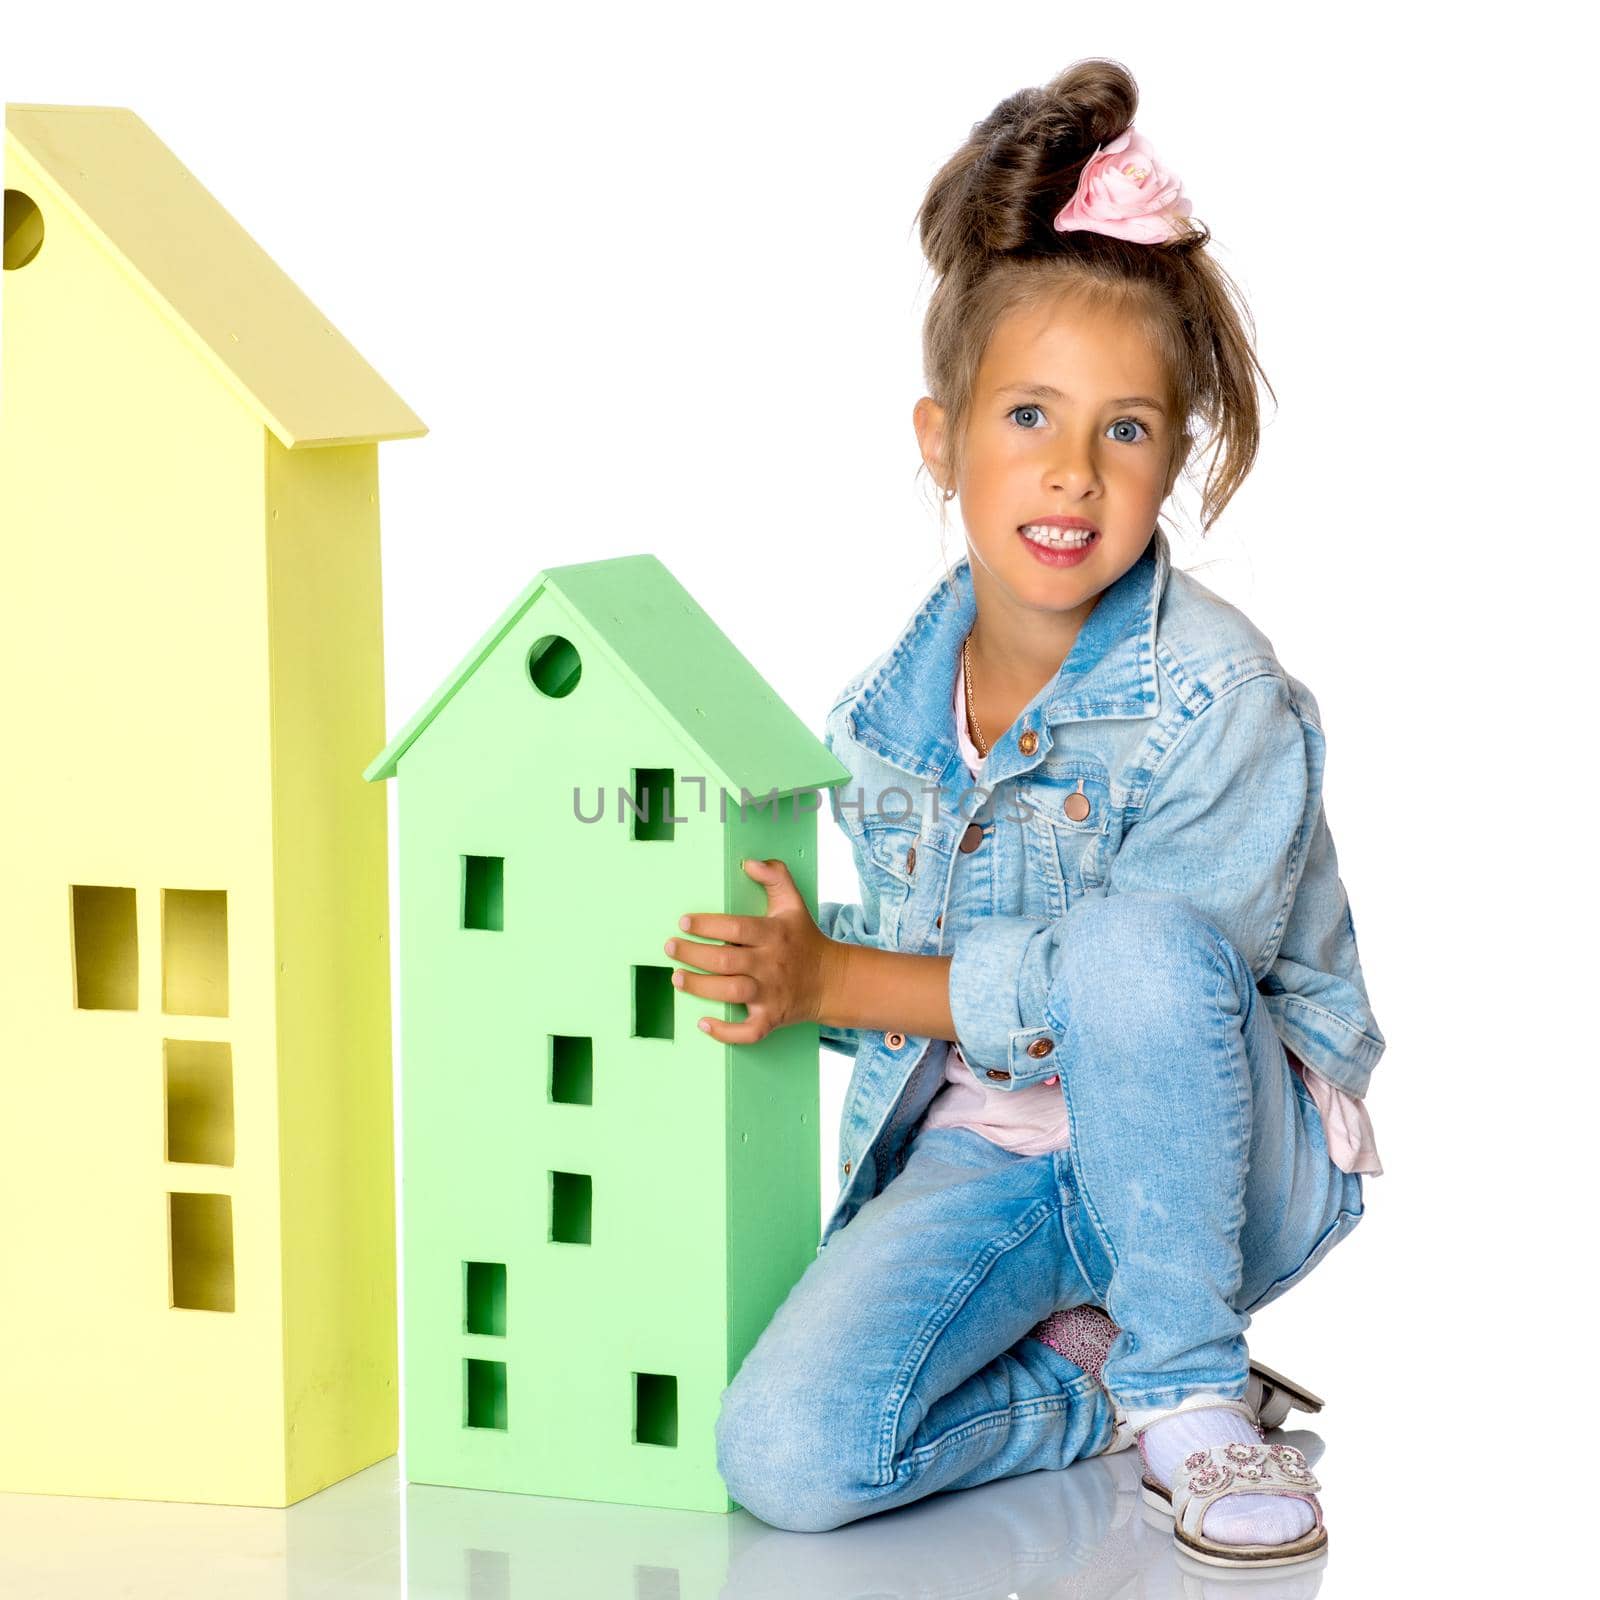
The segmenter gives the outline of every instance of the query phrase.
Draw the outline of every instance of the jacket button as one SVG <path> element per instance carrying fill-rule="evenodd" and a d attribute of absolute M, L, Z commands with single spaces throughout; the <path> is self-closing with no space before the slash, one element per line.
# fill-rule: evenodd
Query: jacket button
<path fill-rule="evenodd" d="M 902 1032 L 892 1031 L 884 1034 L 885 1043 L 890 1050 L 898 1051 L 905 1044 L 905 1037 Z"/>
<path fill-rule="evenodd" d="M 983 840 L 984 830 L 977 822 L 971 822 L 966 828 L 959 843 L 959 850 L 963 853 L 972 853 L 977 849 Z"/>
<path fill-rule="evenodd" d="M 990 1079 L 1001 1080 L 1009 1080 L 1011 1075 L 1008 1071 L 1000 1069 L 986 1069 L 986 1074 Z"/>
<path fill-rule="evenodd" d="M 1047 1037 L 1042 1037 L 1032 1042 L 1027 1048 L 1027 1054 L 1037 1059 L 1048 1055 L 1054 1049 L 1054 1041 Z"/>
<path fill-rule="evenodd" d="M 935 924 L 936 927 L 942 927 L 942 914 L 936 917 Z"/>
<path fill-rule="evenodd" d="M 914 874 L 916 862 L 916 847 L 913 845 L 908 847 L 906 854 L 906 866 L 908 875 Z"/>
<path fill-rule="evenodd" d="M 846 1177 L 848 1177 L 852 1170 L 852 1161 L 846 1160 L 843 1165 L 843 1172 Z"/>
<path fill-rule="evenodd" d="M 1080 777 L 1078 790 L 1066 797 L 1063 808 L 1067 817 L 1075 822 L 1081 822 L 1089 816 L 1092 808 L 1091 803 L 1087 795 L 1082 792 L 1083 779 Z"/>
<path fill-rule="evenodd" d="M 1019 750 L 1025 755 L 1032 755 L 1036 751 L 1038 744 L 1038 738 L 1035 730 L 1029 729 L 1023 732 L 1019 739 Z"/>

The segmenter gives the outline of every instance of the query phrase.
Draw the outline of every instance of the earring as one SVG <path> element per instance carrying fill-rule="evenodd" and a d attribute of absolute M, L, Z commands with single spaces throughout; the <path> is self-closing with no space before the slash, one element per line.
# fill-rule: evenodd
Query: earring
<path fill-rule="evenodd" d="M 944 490 L 943 495 L 944 501 L 948 501 L 954 498 L 957 492 L 956 488 L 953 486 Z"/>

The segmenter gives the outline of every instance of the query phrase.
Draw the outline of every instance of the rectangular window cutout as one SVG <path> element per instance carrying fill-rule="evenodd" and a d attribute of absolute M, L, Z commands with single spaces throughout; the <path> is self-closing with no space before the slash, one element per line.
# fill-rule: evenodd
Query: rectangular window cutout
<path fill-rule="evenodd" d="M 505 1362 L 467 1358 L 465 1364 L 466 1388 L 466 1425 L 472 1428 L 507 1429 L 507 1370 Z"/>
<path fill-rule="evenodd" d="M 460 1591 L 472 1600 L 511 1600 L 511 1562 L 509 1552 L 501 1550 L 487 1550 L 469 1547 L 466 1552 L 465 1587 Z"/>
<path fill-rule="evenodd" d="M 132 887 L 71 886 L 75 1007 L 82 1009 L 136 1010 L 138 1005 L 138 965 L 135 891 Z"/>
<path fill-rule="evenodd" d="M 593 1078 L 592 1041 L 589 1037 L 552 1035 L 550 1039 L 550 1099 L 557 1103 L 591 1105 L 593 1101 Z"/>
<path fill-rule="evenodd" d="M 166 1161 L 234 1165 L 234 1118 L 231 1046 L 225 1042 L 165 1039 Z"/>
<path fill-rule="evenodd" d="M 587 1245 L 592 1243 L 592 1180 L 591 1175 L 552 1171 L 550 1175 L 550 1206 L 551 1226 L 550 1237 L 552 1241 Z"/>
<path fill-rule="evenodd" d="M 503 932 L 503 890 L 504 860 L 500 857 L 463 855 L 462 928 Z"/>
<path fill-rule="evenodd" d="M 633 1017 L 632 1036 L 671 1040 L 674 1036 L 674 997 L 677 992 L 671 981 L 673 968 L 669 966 L 637 965 L 632 968 L 633 982 Z"/>
<path fill-rule="evenodd" d="M 671 840 L 673 836 L 673 769 L 669 768 L 634 768 L 631 801 L 632 838 L 639 840 Z"/>
<path fill-rule="evenodd" d="M 162 892 L 163 1009 L 167 1014 L 224 1017 L 229 1013 L 227 891 L 167 889 Z"/>
<path fill-rule="evenodd" d="M 503 1263 L 465 1262 L 465 1331 L 471 1334 L 506 1336 L 506 1268 Z"/>
<path fill-rule="evenodd" d="M 677 1379 L 673 1375 L 635 1373 L 635 1424 L 634 1435 L 636 1442 L 676 1447 L 678 1438 L 677 1395 Z"/>
<path fill-rule="evenodd" d="M 236 1308 L 231 1199 L 227 1194 L 169 1193 L 171 1305 L 176 1308 L 231 1312 Z"/>
<path fill-rule="evenodd" d="M 650 1566 L 634 1565 L 634 1600 L 681 1600 L 680 1574 L 678 1569 Z"/>

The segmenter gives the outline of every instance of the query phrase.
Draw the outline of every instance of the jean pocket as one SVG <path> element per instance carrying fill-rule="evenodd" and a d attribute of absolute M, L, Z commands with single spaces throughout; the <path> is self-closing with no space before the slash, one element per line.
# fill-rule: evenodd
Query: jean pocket
<path fill-rule="evenodd" d="M 1329 1253 L 1342 1240 L 1356 1227 L 1364 1215 L 1364 1205 L 1358 1205 L 1357 1210 L 1341 1209 L 1302 1262 L 1295 1270 L 1271 1284 L 1263 1294 L 1242 1309 L 1251 1315 L 1280 1296 L 1308 1275 Z"/>
<path fill-rule="evenodd" d="M 1304 1078 L 1303 1072 L 1295 1069 L 1291 1062 L 1288 1068 L 1293 1086 L 1299 1098 L 1307 1104 L 1315 1108 L 1315 1101 L 1309 1087 Z"/>

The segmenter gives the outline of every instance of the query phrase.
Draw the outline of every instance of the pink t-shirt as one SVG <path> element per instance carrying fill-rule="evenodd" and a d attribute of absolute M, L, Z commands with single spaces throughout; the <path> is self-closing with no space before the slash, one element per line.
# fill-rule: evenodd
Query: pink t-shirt
<path fill-rule="evenodd" d="M 950 1042 L 944 1080 L 923 1117 L 923 1126 L 967 1127 L 997 1145 L 1020 1155 L 1038 1155 L 1065 1148 L 1070 1140 L 1065 1104 L 1057 1076 L 1016 1090 L 988 1088 L 977 1083 L 958 1044 Z M 1370 1119 L 1363 1100 L 1338 1088 L 1286 1050 L 1292 1070 L 1300 1073 L 1322 1118 L 1330 1157 L 1342 1171 L 1377 1175 L 1382 1173 Z M 963 678 L 956 673 L 953 710 L 959 750 L 972 775 L 976 777 L 983 761 L 969 735 L 963 700 Z"/>

